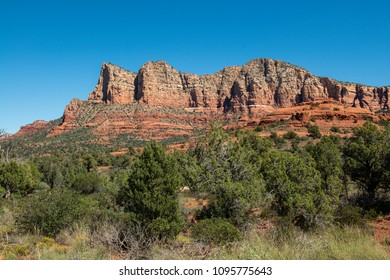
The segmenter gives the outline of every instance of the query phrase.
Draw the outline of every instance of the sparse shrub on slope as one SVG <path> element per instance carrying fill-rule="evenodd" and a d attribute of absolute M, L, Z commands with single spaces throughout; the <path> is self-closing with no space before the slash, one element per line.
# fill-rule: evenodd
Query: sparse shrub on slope
<path fill-rule="evenodd" d="M 213 218 L 207 219 L 201 221 L 192 227 L 192 237 L 197 240 L 202 242 L 216 244 L 218 245 L 240 240 L 241 238 L 241 234 L 239 230 L 227 220 L 219 218 Z"/>
<path fill-rule="evenodd" d="M 309 124 L 308 123 L 307 128 L 309 135 L 310 136 L 316 139 L 320 139 L 322 136 L 320 132 L 319 127 L 316 125 L 311 125 Z"/>

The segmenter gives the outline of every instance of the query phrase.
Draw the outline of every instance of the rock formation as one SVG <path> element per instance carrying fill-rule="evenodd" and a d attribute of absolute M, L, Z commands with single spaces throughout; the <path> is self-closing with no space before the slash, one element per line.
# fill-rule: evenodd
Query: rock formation
<path fill-rule="evenodd" d="M 299 103 L 316 99 L 326 97 L 326 93 L 319 79 L 307 71 L 303 69 L 284 62 L 267 59 L 257 59 L 249 62 L 243 66 L 239 74 L 232 85 L 232 94 L 230 98 L 228 107 L 233 109 L 239 107 L 241 111 L 248 111 L 252 113 L 262 111 L 261 107 L 267 106 L 290 107 Z"/>
<path fill-rule="evenodd" d="M 136 74 L 126 70 L 120 67 L 113 65 L 109 63 L 103 63 L 101 68 L 100 75 L 98 82 L 93 92 L 89 94 L 88 100 L 92 100 L 95 102 L 101 102 L 109 104 L 129 104 L 133 103 L 135 91 L 135 82 Z"/>
<path fill-rule="evenodd" d="M 321 98 L 332 98 L 340 102 L 345 97 L 353 99 L 350 95 L 351 89 L 339 82 L 328 78 L 319 78 L 302 68 L 280 61 L 269 59 L 254 59 L 241 67 L 237 66 L 228 67 L 214 74 L 201 76 L 187 73 L 182 73 L 163 61 L 149 62 L 142 66 L 136 74 L 114 65 L 107 63 L 102 65 L 98 82 L 94 90 L 89 96 L 88 101 L 109 104 L 132 104 L 136 102 L 153 106 L 164 106 L 184 108 L 213 109 L 225 113 L 230 112 L 259 113 L 266 112 L 275 107 L 291 107 L 303 102 L 311 101 Z M 373 92 L 373 88 L 367 90 Z"/>
<path fill-rule="evenodd" d="M 346 108 L 351 106 L 356 96 L 356 84 L 339 82 L 329 78 L 320 78 L 301 68 L 282 61 L 267 59 L 255 59 L 241 66 L 227 67 L 213 74 L 202 76 L 178 71 L 165 62 L 147 62 L 135 73 L 109 63 L 103 63 L 97 85 L 89 95 L 88 101 L 73 99 L 64 110 L 61 125 L 52 129 L 48 136 L 54 136 L 78 127 L 91 128 L 91 132 L 105 141 L 120 134 L 130 134 L 138 139 L 153 139 L 158 140 L 176 137 L 189 137 L 194 129 L 206 126 L 213 120 L 218 119 L 233 126 L 257 123 L 267 115 L 272 116 L 272 112 L 283 108 L 288 109 L 308 102 L 331 99 L 340 102 Z M 369 108 L 373 111 L 388 109 L 387 103 L 389 88 L 362 87 Z M 21 128 L 23 133 L 46 125 L 35 124 Z M 343 115 L 333 113 L 336 117 L 347 118 Z"/>
<path fill-rule="evenodd" d="M 41 120 L 37 120 L 32 123 L 21 127 L 19 131 L 13 135 L 11 136 L 16 137 L 17 137 L 34 134 L 47 128 L 48 122 Z"/>

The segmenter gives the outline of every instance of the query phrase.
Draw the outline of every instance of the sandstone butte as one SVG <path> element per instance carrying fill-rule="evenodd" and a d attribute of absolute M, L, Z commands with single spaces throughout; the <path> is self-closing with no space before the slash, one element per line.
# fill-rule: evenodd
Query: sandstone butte
<path fill-rule="evenodd" d="M 355 88 L 356 84 L 340 82 L 329 78 L 317 77 L 306 70 L 282 61 L 262 58 L 252 60 L 242 66 L 233 66 L 227 67 L 213 74 L 201 76 L 178 71 L 164 61 L 146 63 L 135 73 L 109 63 L 102 64 L 97 85 L 89 95 L 87 101 L 73 99 L 65 108 L 61 124 L 55 127 L 46 137 L 52 137 L 79 127 L 92 127 L 92 133 L 106 140 L 121 134 L 131 133 L 140 138 L 159 140 L 179 136 L 189 136 L 195 128 L 207 126 L 211 121 L 218 119 L 245 126 L 287 119 L 297 113 L 303 114 L 303 120 L 313 117 L 322 119 L 331 113 L 332 118 L 356 120 L 368 115 L 375 119 L 388 117 L 381 108 L 377 94 L 378 88 L 363 86 L 365 98 L 370 108 L 351 108 L 356 93 Z M 16 135 L 23 135 L 41 130 L 45 125 L 42 121 L 22 127 Z M 332 108 L 317 110 L 309 106 L 310 102 L 336 104 L 337 110 Z M 390 88 L 381 87 L 382 91 Z"/>

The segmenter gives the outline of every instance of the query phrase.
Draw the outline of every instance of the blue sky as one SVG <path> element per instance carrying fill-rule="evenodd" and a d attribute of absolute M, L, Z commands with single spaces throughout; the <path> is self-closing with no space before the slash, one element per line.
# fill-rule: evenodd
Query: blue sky
<path fill-rule="evenodd" d="M 16 132 L 21 126 L 39 119 L 48 120 L 59 118 L 68 102 L 74 97 L 85 100 L 96 84 L 101 64 L 107 61 L 136 72 L 141 65 L 151 60 L 164 60 L 179 70 L 199 74 L 213 73 L 228 65 L 241 65 L 252 59 L 264 57 L 282 60 L 298 65 L 317 75 L 378 86 L 390 84 L 390 3 L 386 1 L 252 1 L 210 1 L 116 1 L 72 1 L 9 1 L 0 1 L 0 128 L 4 128 L 10 133 Z"/>

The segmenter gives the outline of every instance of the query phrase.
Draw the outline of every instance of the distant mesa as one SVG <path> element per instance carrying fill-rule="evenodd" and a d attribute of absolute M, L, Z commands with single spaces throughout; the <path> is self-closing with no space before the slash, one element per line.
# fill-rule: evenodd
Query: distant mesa
<path fill-rule="evenodd" d="M 48 122 L 41 120 L 37 120 L 32 123 L 21 127 L 19 131 L 11 136 L 15 137 L 19 137 L 31 134 L 33 134 L 42 130 L 46 128 L 48 123 Z"/>
<path fill-rule="evenodd" d="M 137 74 L 110 63 L 102 63 L 98 83 L 88 97 L 88 101 L 73 99 L 66 107 L 60 125 L 55 127 L 47 136 L 52 137 L 81 126 L 91 128 L 93 133 L 105 139 L 124 133 L 133 133 L 142 138 L 161 140 L 170 137 L 188 136 L 196 125 L 205 125 L 215 119 L 228 120 L 234 119 L 241 123 L 255 123 L 279 108 L 291 108 L 307 102 L 330 99 L 334 100 L 345 106 L 364 106 L 372 112 L 387 108 L 389 87 L 376 88 L 368 86 L 361 87 L 361 94 L 356 94 L 356 84 L 339 82 L 330 78 L 320 78 L 300 67 L 281 61 L 263 58 L 252 60 L 242 66 L 233 66 L 227 67 L 213 74 L 202 76 L 178 71 L 165 61 L 148 62 L 141 67 Z M 47 127 L 44 122 L 39 121 L 21 128 L 17 135 L 39 131 Z"/>
<path fill-rule="evenodd" d="M 111 104 L 132 104 L 136 102 L 156 106 L 165 106 L 187 108 L 211 108 L 223 112 L 236 111 L 252 113 L 263 112 L 264 108 L 285 107 L 291 107 L 303 102 L 312 101 L 321 98 L 332 98 L 338 101 L 346 101 L 354 98 L 355 90 L 355 84 L 347 84 L 328 78 L 319 78 L 302 68 L 281 61 L 263 58 L 250 61 L 241 67 L 237 66 L 227 67 L 216 73 L 202 76 L 181 72 L 175 69 L 167 63 L 162 61 L 145 63 L 140 69 L 137 74 L 109 63 L 103 63 L 98 82 L 94 90 L 89 96 L 89 101 Z M 374 95 L 375 87 L 364 87 L 367 93 Z"/>
<path fill-rule="evenodd" d="M 108 104 L 130 104 L 137 102 L 155 106 L 163 106 L 218 109 L 223 112 L 232 111 L 252 112 L 261 111 L 263 107 L 271 106 L 290 107 L 298 103 L 327 97 L 331 95 L 338 99 L 337 90 L 333 89 L 334 85 L 328 80 L 323 82 L 315 76 L 303 69 L 284 62 L 270 59 L 255 59 L 242 66 L 227 67 L 216 73 L 202 76 L 181 72 L 175 69 L 167 63 L 162 61 L 145 63 L 136 74 L 114 65 L 107 63 L 102 65 L 98 82 L 94 90 L 89 96 L 88 101 L 101 102 Z"/>

